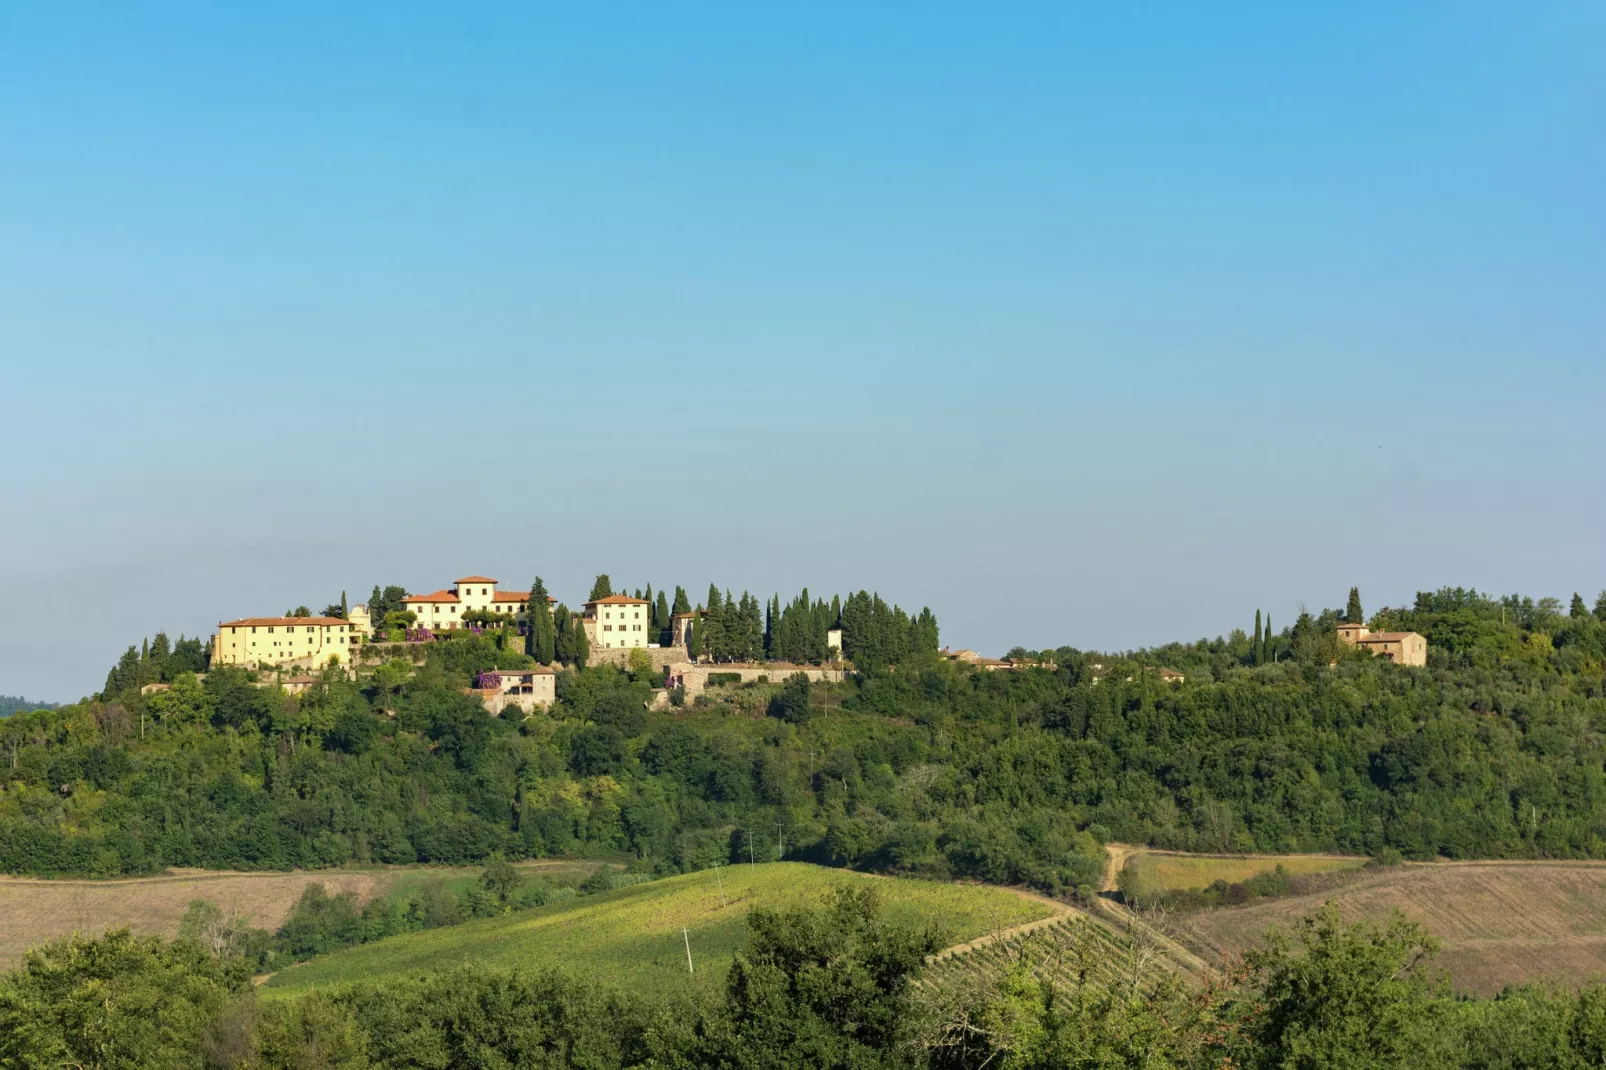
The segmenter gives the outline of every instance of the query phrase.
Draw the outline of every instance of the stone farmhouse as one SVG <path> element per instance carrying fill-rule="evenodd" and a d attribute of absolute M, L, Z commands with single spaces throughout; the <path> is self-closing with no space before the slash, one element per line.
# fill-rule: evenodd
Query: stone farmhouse
<path fill-rule="evenodd" d="M 1376 655 L 1403 665 L 1421 667 L 1426 665 L 1428 644 L 1425 637 L 1415 632 L 1372 632 L 1363 624 L 1344 623 L 1337 626 L 1337 634 L 1340 640 L 1350 645 L 1365 649 Z"/>

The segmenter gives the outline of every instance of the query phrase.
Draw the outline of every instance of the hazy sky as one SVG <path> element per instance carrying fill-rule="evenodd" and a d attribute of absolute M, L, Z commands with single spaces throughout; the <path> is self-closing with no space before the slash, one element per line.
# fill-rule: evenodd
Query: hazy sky
<path fill-rule="evenodd" d="M 998 653 L 1012 645 L 1120 648 L 1247 628 L 1259 606 L 1280 626 L 1361 586 L 1369 609 L 1445 583 L 1564 596 L 1606 587 L 1606 4 L 1579 3 L 1109 4 L 271 4 L 62 3 L 0 3 L 0 692 L 61 701 L 95 690 L 123 648 L 154 632 L 209 634 L 218 620 L 365 595 L 376 582 L 428 591 L 480 571 L 522 588 L 537 574 L 573 605 L 601 570 L 618 584 L 825 592 L 864 588 L 939 616 L 944 642 Z"/>

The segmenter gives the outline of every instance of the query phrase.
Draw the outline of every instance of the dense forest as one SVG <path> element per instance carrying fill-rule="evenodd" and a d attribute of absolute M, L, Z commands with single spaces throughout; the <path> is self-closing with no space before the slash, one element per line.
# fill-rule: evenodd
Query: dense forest
<path fill-rule="evenodd" d="M 95 939 L 72 937 L 30 952 L 22 968 L 0 977 L 0 1066 L 138 1067 L 345 1068 L 545 1067 L 550 1068 L 854 1068 L 1068 1070 L 1120 1067 L 1172 1070 L 1377 1067 L 1419 1070 L 1599 1067 L 1606 1056 L 1606 988 L 1511 990 L 1492 1000 L 1456 999 L 1433 966 L 1434 939 L 1403 920 L 1345 928 L 1331 907 L 1213 983 L 1193 988 L 1167 973 L 1138 944 L 1123 952 L 1091 939 L 1058 951 L 1075 968 L 1048 974 L 1035 971 L 1030 951 L 1011 967 L 970 977 L 964 985 L 920 983 L 925 956 L 944 944 L 940 931 L 894 926 L 879 909 L 872 889 L 842 890 L 817 907 L 750 911 L 747 938 L 716 998 L 675 997 L 666 1004 L 615 989 L 603 978 L 548 971 L 511 973 L 465 965 L 401 982 L 356 985 L 277 1001 L 255 996 L 246 959 L 191 938 L 132 937 L 126 930 Z"/>
<path fill-rule="evenodd" d="M 24 712 L 33 710 L 54 708 L 51 703 L 29 701 L 19 696 L 12 696 L 0 695 L 0 717 L 5 717 L 18 712 Z"/>
<path fill-rule="evenodd" d="M 488 633 L 429 644 L 424 662 L 384 662 L 350 680 L 333 672 L 296 697 L 228 668 L 197 678 L 168 651 L 169 688 L 143 696 L 135 686 L 59 710 L 19 713 L 0 723 L 0 871 L 111 876 L 176 866 L 275 869 L 356 862 L 437 862 L 630 852 L 645 870 L 681 871 L 754 854 L 1074 890 L 1094 882 L 1109 838 L 1180 849 L 1401 853 L 1408 857 L 1606 857 L 1606 601 L 1591 608 L 1447 589 L 1372 615 L 1375 625 L 1419 629 L 1432 643 L 1427 669 L 1401 668 L 1337 643 L 1331 625 L 1349 610 L 1303 616 L 1285 629 L 1117 655 L 1051 650 L 1042 667 L 989 673 L 907 645 L 838 686 L 779 680 L 716 690 L 685 707 L 644 711 L 656 679 L 600 666 L 559 673 L 557 706 L 525 721 L 493 719 L 463 689 L 521 639 Z M 1182 684 L 1161 681 L 1159 666 L 1184 672 Z M 131 676 L 148 675 L 135 651 Z"/>

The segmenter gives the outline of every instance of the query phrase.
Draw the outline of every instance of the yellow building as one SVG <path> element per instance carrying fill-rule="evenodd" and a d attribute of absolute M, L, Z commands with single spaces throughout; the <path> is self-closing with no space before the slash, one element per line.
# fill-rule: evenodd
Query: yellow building
<path fill-rule="evenodd" d="M 600 649 L 644 647 L 649 646 L 649 636 L 656 643 L 656 637 L 650 634 L 649 603 L 645 600 L 622 595 L 612 595 L 585 603 L 582 624 L 590 645 Z"/>
<path fill-rule="evenodd" d="M 304 661 L 311 665 L 323 665 L 332 657 L 344 665 L 362 639 L 350 622 L 336 617 L 260 617 L 221 622 L 212 641 L 212 665 L 238 665 L 252 668 Z"/>
<path fill-rule="evenodd" d="M 1428 643 L 1424 636 L 1415 632 L 1371 632 L 1365 625 L 1344 623 L 1337 627 L 1337 636 L 1345 643 L 1365 649 L 1376 655 L 1403 665 L 1421 667 L 1426 665 Z"/>
<path fill-rule="evenodd" d="M 529 595 L 527 591 L 497 591 L 495 579 L 478 575 L 459 578 L 452 587 L 429 594 L 407 596 L 403 600 L 409 610 L 417 615 L 417 626 L 431 630 L 449 630 L 463 627 L 463 615 L 476 610 L 488 612 L 515 622 L 525 620 Z M 548 613 L 555 599 L 549 598 Z"/>

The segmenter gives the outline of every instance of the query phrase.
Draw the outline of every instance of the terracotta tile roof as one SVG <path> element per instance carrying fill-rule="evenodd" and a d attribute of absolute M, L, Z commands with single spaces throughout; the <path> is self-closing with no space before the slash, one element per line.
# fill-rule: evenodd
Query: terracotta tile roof
<path fill-rule="evenodd" d="M 460 601 L 459 597 L 449 590 L 444 589 L 433 593 L 425 595 L 408 595 L 403 599 L 403 603 L 455 603 Z"/>
<path fill-rule="evenodd" d="M 509 591 L 499 591 L 493 593 L 493 602 L 509 602 L 526 603 L 529 598 L 529 592 Z M 557 602 L 555 598 L 548 596 L 548 604 Z"/>
<path fill-rule="evenodd" d="M 672 619 L 693 619 L 697 617 L 697 614 L 693 612 L 687 612 L 683 613 L 677 613 L 672 615 Z"/>
<path fill-rule="evenodd" d="M 646 600 L 618 594 L 614 594 L 607 597 L 586 602 L 582 605 L 622 605 L 626 604 L 643 605 L 649 604 Z"/>
<path fill-rule="evenodd" d="M 219 627 L 308 625 L 327 626 L 346 625 L 350 622 L 340 618 L 320 617 L 270 617 L 246 618 L 225 622 L 220 622 Z"/>
<path fill-rule="evenodd" d="M 454 582 L 458 584 L 469 583 L 483 583 L 494 584 L 498 581 L 488 577 L 477 575 L 460 578 Z"/>

